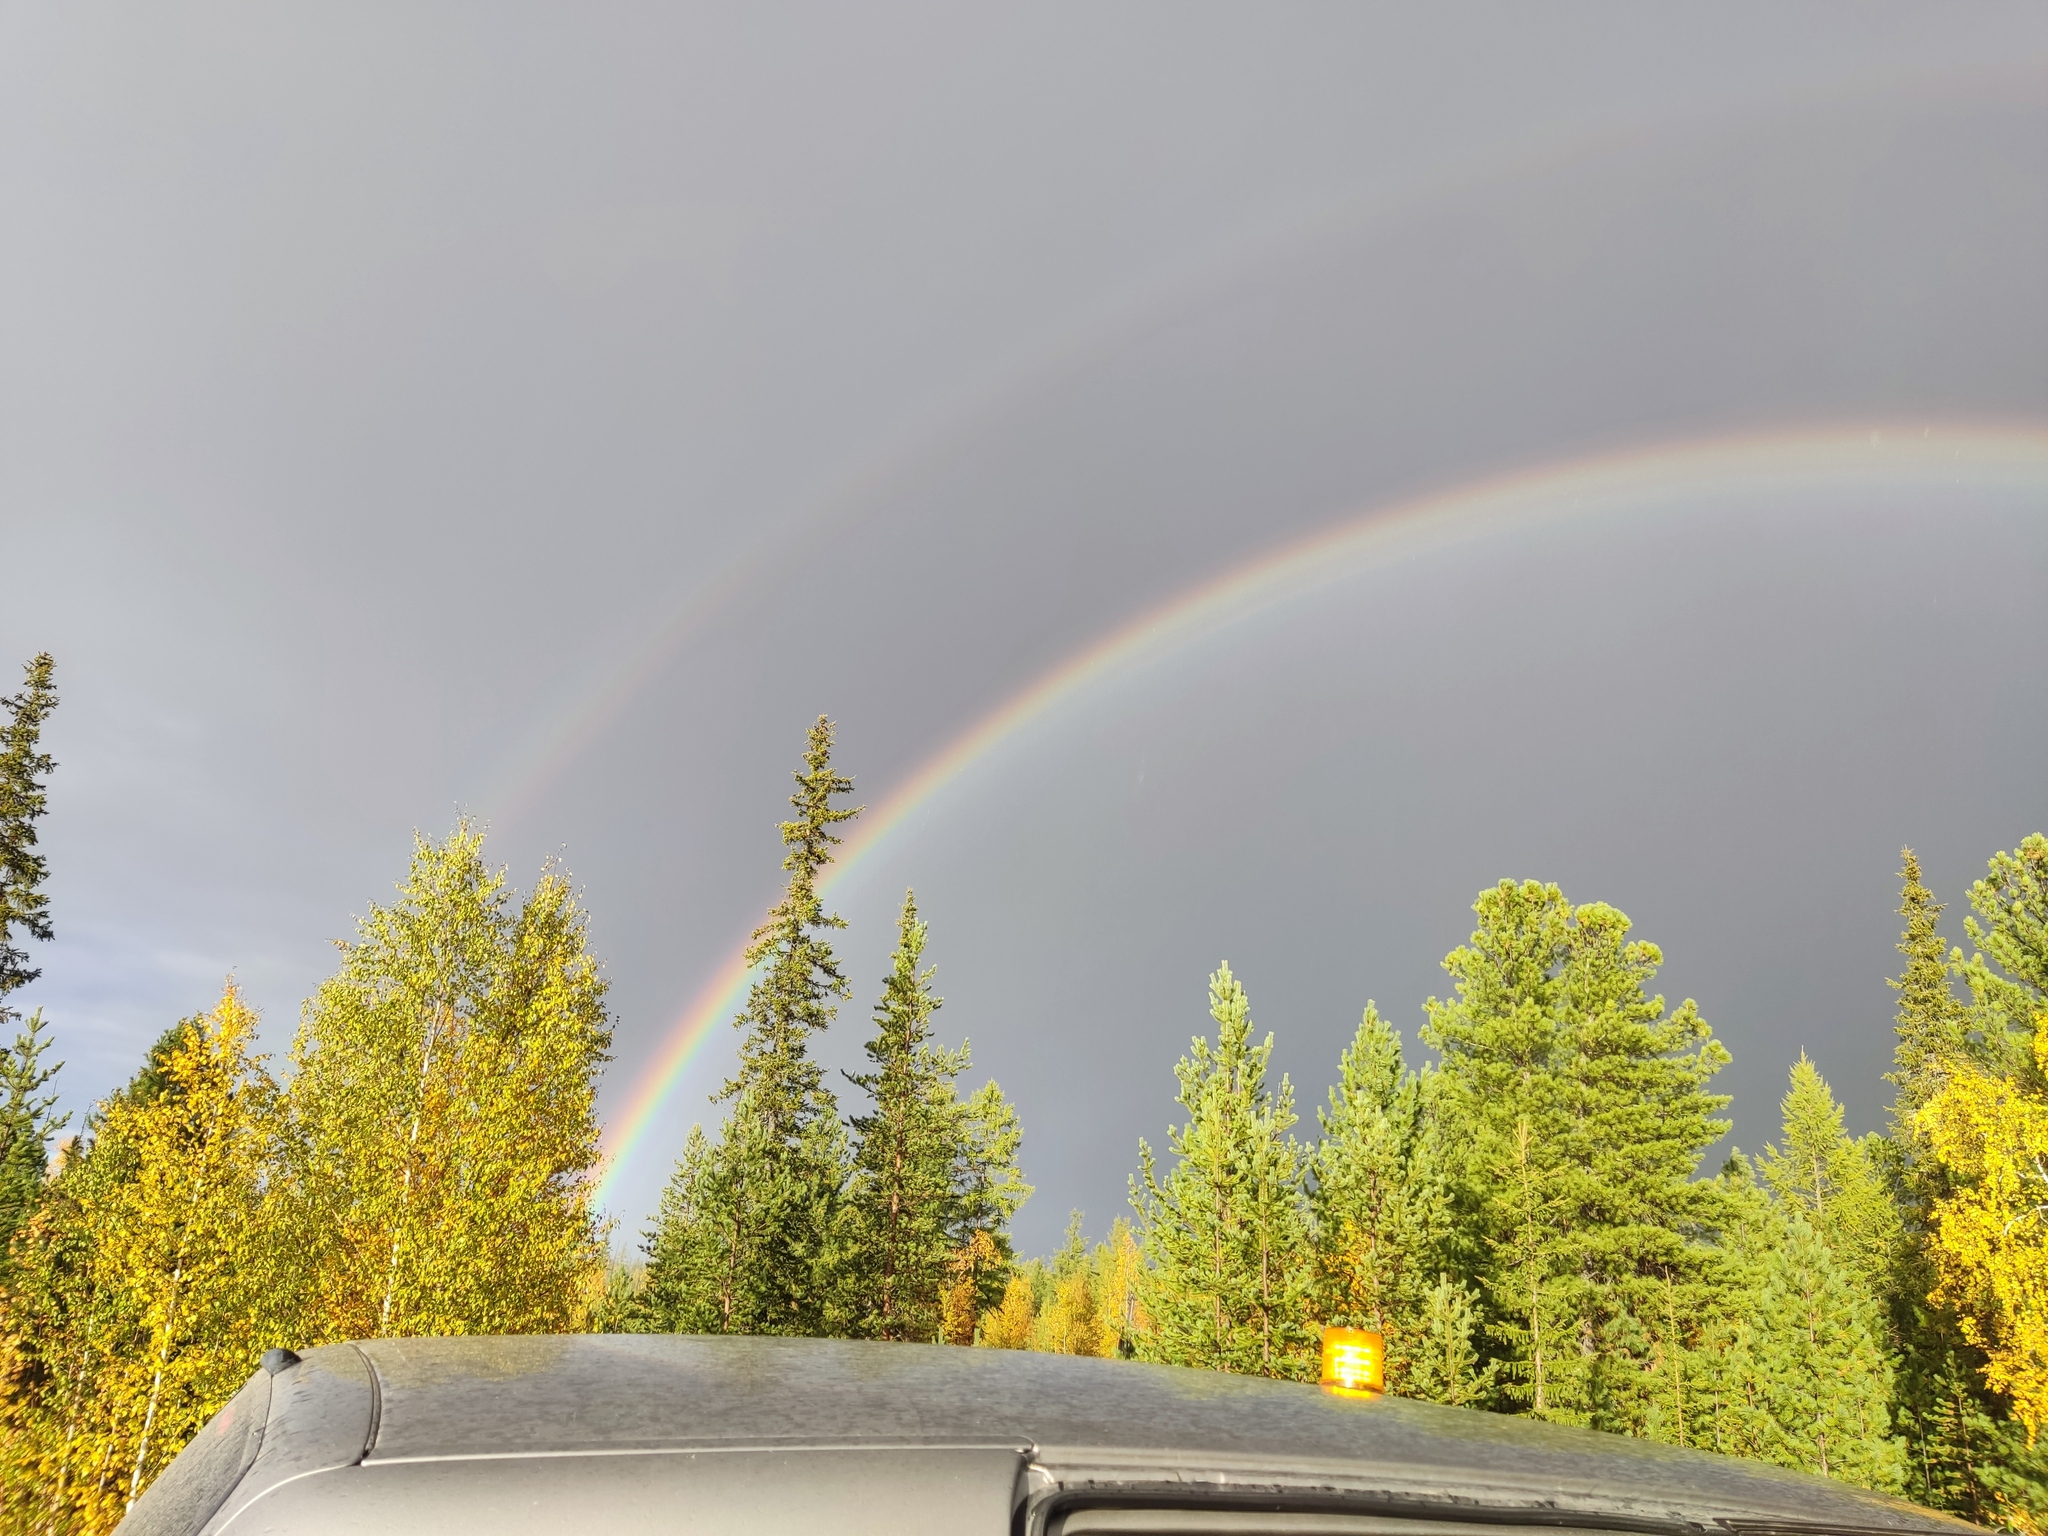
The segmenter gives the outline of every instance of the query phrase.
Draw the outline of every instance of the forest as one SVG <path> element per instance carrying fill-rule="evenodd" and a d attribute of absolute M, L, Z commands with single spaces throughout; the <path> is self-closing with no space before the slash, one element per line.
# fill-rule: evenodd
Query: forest
<path fill-rule="evenodd" d="M 945 1044 L 925 916 L 906 892 L 890 965 L 868 1014 L 864 1069 L 831 1083 L 812 1046 L 855 998 L 818 885 L 856 808 L 826 718 L 811 726 L 781 835 L 785 889 L 753 935 L 736 1066 L 705 1125 L 677 1134 L 674 1172 L 637 1247 L 596 1209 L 600 1087 L 614 1024 L 575 886 L 548 866 L 522 897 L 466 820 L 440 841 L 420 837 L 393 899 L 371 908 L 301 1012 L 281 1066 L 258 1049 L 258 1015 L 231 978 L 208 1008 L 165 1029 L 128 1081 L 72 1126 L 59 1112 L 53 1024 L 13 1000 L 39 974 L 25 945 L 54 933 L 37 833 L 54 768 L 41 734 L 58 700 L 46 654 L 0 707 L 0 1170 L 0 1530 L 103 1533 L 271 1349 L 375 1336 L 581 1331 L 805 1334 L 1087 1354 L 1313 1381 L 1320 1328 L 1341 1323 L 1384 1332 L 1391 1392 L 1749 1457 L 1861 1484 L 2027 1534 L 2048 1509 L 2048 1456 L 2034 1446 L 2048 1398 L 2048 844 L 2038 833 L 1991 857 L 1954 943 L 1910 849 L 1902 857 L 1896 1001 L 1889 1127 L 1857 1138 L 1815 1062 L 1791 1062 L 1778 1140 L 1705 1167 L 1730 1126 L 1713 1080 L 1731 1058 L 1695 1005 L 1655 993 L 1662 954 L 1616 909 L 1528 879 L 1478 892 L 1471 938 L 1444 958 L 1446 996 L 1427 1000 L 1415 1056 L 1370 1002 L 1322 1100 L 1300 1106 L 1227 963 L 1209 977 L 1209 1018 L 1176 1065 L 1177 1122 L 1135 1146 L 1130 1211 L 1091 1244 L 1077 1212 L 1056 1255 L 1018 1256 L 1009 1226 L 1026 1197 L 1023 1125 L 995 1082 L 963 1095 L 968 1050 Z"/>

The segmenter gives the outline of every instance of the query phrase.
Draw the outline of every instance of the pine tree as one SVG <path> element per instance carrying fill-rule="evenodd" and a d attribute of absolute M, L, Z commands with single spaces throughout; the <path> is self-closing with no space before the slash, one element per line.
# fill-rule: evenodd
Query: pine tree
<path fill-rule="evenodd" d="M 850 1120 L 857 1138 L 847 1202 L 862 1307 L 856 1331 L 880 1339 L 929 1341 L 939 1336 L 942 1298 L 951 1256 L 960 1246 L 961 1213 L 955 1175 L 965 1155 L 963 1112 L 953 1084 L 968 1064 L 967 1050 L 943 1050 L 932 1043 L 932 1018 L 942 1002 L 929 988 L 934 971 L 921 968 L 928 927 L 919 920 L 913 894 L 907 892 L 899 919 L 899 939 L 875 1018 L 875 1034 L 865 1047 L 874 1069 L 847 1078 L 872 1096 L 872 1112 Z"/>
<path fill-rule="evenodd" d="M 2038 1070 L 2033 1045 L 2037 1018 L 2048 1009 L 2048 837 L 2036 832 L 2026 837 L 2015 851 L 1996 853 L 1989 862 L 1989 874 L 1972 885 L 1968 896 L 1974 915 L 1965 918 L 1965 930 L 1976 951 L 1959 969 L 1971 995 L 1970 1020 L 1994 1067 L 2021 1079 Z"/>
<path fill-rule="evenodd" d="M 1161 1178 L 1150 1146 L 1140 1141 L 1141 1176 L 1132 1187 L 1147 1263 L 1139 1278 L 1139 1296 L 1153 1323 L 1136 1341 L 1140 1358 L 1257 1375 L 1306 1379 L 1316 1368 L 1316 1342 L 1308 1314 L 1315 1273 L 1307 1197 L 1308 1157 L 1289 1133 L 1295 1122 L 1291 1086 L 1283 1075 L 1276 1091 L 1266 1080 L 1273 1037 L 1254 1046 L 1246 992 L 1224 964 L 1210 980 L 1210 1013 L 1218 1029 L 1215 1046 L 1198 1035 L 1177 1068 L 1178 1100 L 1190 1119 L 1168 1133 L 1175 1164 Z"/>
<path fill-rule="evenodd" d="M 1315 1190 L 1311 1201 L 1316 1230 L 1319 1314 L 1325 1324 L 1369 1328 L 1384 1334 L 1388 1390 L 1407 1393 L 1410 1362 L 1432 1324 L 1436 1279 L 1453 1257 L 1451 1197 L 1426 1100 L 1435 1076 L 1403 1071 L 1400 1036 L 1368 1004 L 1356 1036 L 1340 1057 L 1339 1082 L 1319 1116 L 1322 1135 L 1315 1152 Z"/>
<path fill-rule="evenodd" d="M 1442 1272 L 1426 1294 L 1420 1314 L 1412 1327 L 1400 1389 L 1402 1394 L 1454 1406 L 1479 1406 L 1487 1403 L 1493 1392 L 1498 1365 L 1481 1357 L 1477 1345 L 1481 1321 L 1476 1292 L 1446 1272 Z"/>
<path fill-rule="evenodd" d="M 860 1304 L 851 1290 L 843 1203 L 847 1156 L 836 1100 L 810 1056 L 810 1041 L 829 1026 L 849 991 L 828 936 L 846 924 L 823 908 L 817 885 L 841 837 L 833 829 L 860 813 L 834 804 L 854 786 L 832 766 L 833 724 L 821 715 L 810 729 L 803 767 L 795 772 L 794 819 L 781 824 L 786 892 L 753 935 L 745 956 L 757 975 L 734 1024 L 743 1034 L 737 1071 L 713 1099 L 732 1106 L 716 1141 L 695 1165 L 689 1190 L 677 1192 L 674 1209 L 691 1211 L 703 1238 L 672 1239 L 661 1222 L 648 1236 L 650 1290 L 667 1299 L 649 1320 L 686 1319 L 709 1332 L 819 1334 L 847 1331 Z"/>
<path fill-rule="evenodd" d="M 515 912 L 503 873 L 484 864 L 481 830 L 463 821 L 443 844 L 417 840 L 410 870 L 392 907 L 372 907 L 336 971 L 307 1006 L 293 1051 L 298 1070 L 289 1092 L 295 1186 L 317 1284 L 301 1343 L 380 1335 L 555 1331 L 580 1327 L 605 1260 L 592 1202 L 592 1175 L 598 1163 L 595 1088 L 610 1042 L 604 981 L 586 949 L 585 919 L 566 880 L 550 868 Z"/>
<path fill-rule="evenodd" d="M 1765 1183 L 1788 1210 L 1796 1211 L 1872 1297 L 1884 1296 L 1902 1239 L 1899 1213 L 1884 1178 L 1880 1137 L 1851 1138 L 1844 1129 L 1844 1111 L 1804 1051 L 1790 1073 L 1790 1087 L 1782 1102 L 1784 1147 L 1768 1146 L 1758 1168 Z"/>
<path fill-rule="evenodd" d="M 1719 1187 L 1692 1180 L 1702 1154 L 1728 1127 L 1717 1115 L 1728 1101 L 1705 1087 L 1729 1057 L 1689 999 L 1672 1012 L 1646 990 L 1663 958 L 1654 944 L 1630 939 L 1628 918 L 1603 904 L 1572 907 L 1555 886 L 1504 881 L 1479 896 L 1472 942 L 1445 958 L 1458 992 L 1451 1003 L 1430 999 L 1424 1039 L 1443 1056 L 1438 1095 L 1445 1147 L 1458 1149 L 1457 1197 L 1465 1219 L 1488 1247 L 1481 1276 L 1510 1397 L 1538 1416 L 1629 1431 L 1642 1429 L 1654 1380 L 1650 1343 L 1667 1282 L 1681 1286 L 1688 1312 L 1705 1311 L 1721 1283 L 1716 1256 L 1704 1240 L 1719 1219 Z"/>

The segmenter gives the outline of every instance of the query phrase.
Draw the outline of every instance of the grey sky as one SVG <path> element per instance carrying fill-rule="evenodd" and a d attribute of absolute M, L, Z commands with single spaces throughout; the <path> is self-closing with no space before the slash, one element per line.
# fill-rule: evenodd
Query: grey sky
<path fill-rule="evenodd" d="M 79 1105 L 125 1077 L 146 1042 L 238 970 L 279 1044 L 352 913 L 390 890 L 412 834 L 478 811 L 520 879 L 555 851 L 586 886 L 619 1017 L 611 1106 L 776 889 L 773 825 L 805 722 L 829 710 L 870 802 L 999 701 L 1136 613 L 1298 536 L 1405 498 L 1532 465 L 1663 442 L 1827 426 L 2048 425 L 2048 15 L 2036 5 L 1199 7 L 8 7 L 0 26 L 0 656 L 55 650 L 64 694 L 49 844 L 58 935 L 41 984 Z M 924 897 L 949 1025 L 1019 1098 L 1027 1126 L 1027 1247 L 1049 1245 L 1072 1204 L 1107 1223 L 1141 1132 L 1158 1143 L 1208 967 L 1228 955 L 1309 1101 L 1368 995 L 1411 1035 L 1481 882 L 1532 874 L 1628 909 L 1736 1052 L 1737 1140 L 1761 1140 L 1790 1057 L 1811 1049 L 1867 1127 L 1880 1115 L 1896 848 L 1912 840 L 1951 900 L 1990 853 L 2048 821 L 2048 512 L 2043 490 L 1938 489 L 1926 482 L 1778 487 L 1548 537 L 1451 549 L 1111 687 L 998 754 L 883 850 L 845 894 L 857 997 L 830 1052 L 855 1051 L 903 880 Z M 669 1108 L 676 1143 L 731 1058 L 725 1030 L 696 1059 Z M 665 1152 L 628 1172 L 616 1210 L 632 1226 L 652 1203 Z"/>

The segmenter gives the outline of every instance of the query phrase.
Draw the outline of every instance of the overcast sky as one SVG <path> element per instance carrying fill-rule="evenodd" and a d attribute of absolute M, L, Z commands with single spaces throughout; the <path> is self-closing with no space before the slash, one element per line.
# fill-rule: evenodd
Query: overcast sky
<path fill-rule="evenodd" d="M 47 840 L 57 934 L 38 985 L 79 1108 L 129 1075 L 150 1039 L 239 974 L 280 1052 L 338 937 L 401 876 L 412 837 L 474 812 L 521 883 L 556 854 L 585 888 L 617 1015 L 612 1115 L 778 890 L 776 823 L 807 722 L 830 712 L 864 800 L 877 807 L 980 720 L 1133 621 L 1308 537 L 1391 516 L 1412 535 L 1173 641 L 1099 667 L 973 756 L 836 886 L 856 992 L 824 1054 L 854 1061 L 905 883 L 918 886 L 953 1036 L 1018 1099 L 1026 1127 L 1025 1249 L 1048 1249 L 1074 1206 L 1098 1234 L 1121 1209 L 1139 1135 L 1163 1142 L 1176 1057 L 1205 1025 L 1205 975 L 1227 957 L 1310 1113 L 1368 996 L 1412 1038 L 1482 884 L 1532 875 L 1628 911 L 1733 1051 L 1734 1141 L 1760 1145 L 1800 1048 L 1834 1080 L 1860 1130 L 1883 1122 L 1899 845 L 1912 842 L 1952 903 L 1988 857 L 2048 819 L 2048 9 L 2025 4 L 767 6 L 92 5 L 0 6 L 0 662 L 53 650 L 63 694 Z M 733 1056 L 723 1025 L 692 1058 L 611 1198 L 626 1241 Z M 1634 454 L 1624 489 L 1584 506 L 1535 471 Z M 1527 484 L 1527 516 L 1472 518 L 1463 486 Z"/>

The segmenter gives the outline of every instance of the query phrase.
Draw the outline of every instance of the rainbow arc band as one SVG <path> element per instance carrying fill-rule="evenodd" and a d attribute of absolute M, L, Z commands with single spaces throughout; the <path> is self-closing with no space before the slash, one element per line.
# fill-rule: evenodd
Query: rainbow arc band
<path fill-rule="evenodd" d="M 1384 1393 L 1385 1345 L 1383 1335 L 1376 1331 L 1346 1327 L 1332 1326 L 1325 1329 L 1322 1336 L 1320 1386 L 1340 1396 L 1376 1397 Z"/>
<path fill-rule="evenodd" d="M 1260 611 L 1315 593 L 1355 574 L 1408 557 L 1509 532 L 1532 531 L 1654 503 L 1676 491 L 1759 483 L 1780 490 L 1870 476 L 1990 482 L 2048 493 L 2048 432 L 2037 423 L 1923 425 L 1916 423 L 1819 427 L 1663 444 L 1528 468 L 1374 510 L 1220 573 L 1117 628 L 1036 679 L 949 743 L 861 819 L 818 887 L 826 896 L 908 817 L 998 745 L 1100 679 L 1170 653 Z M 660 1111 L 713 1024 L 737 1011 L 754 974 L 736 950 L 701 989 L 673 1025 L 611 1126 L 606 1162 L 593 1193 L 601 1205 L 660 1117 Z"/>

